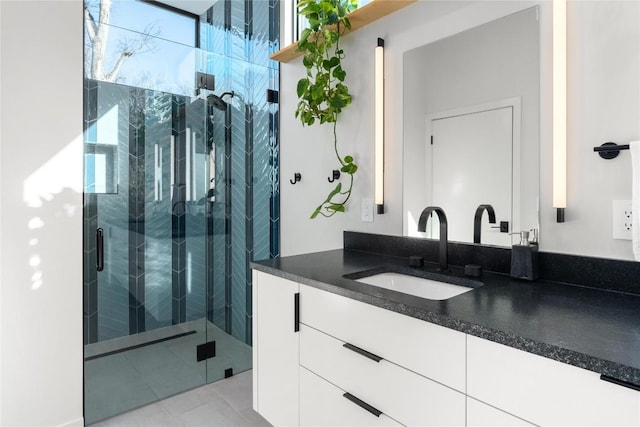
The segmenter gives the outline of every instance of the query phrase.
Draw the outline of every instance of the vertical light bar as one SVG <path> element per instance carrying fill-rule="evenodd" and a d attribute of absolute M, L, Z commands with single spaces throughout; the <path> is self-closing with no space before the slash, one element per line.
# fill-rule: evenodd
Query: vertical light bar
<path fill-rule="evenodd" d="M 197 161 L 196 151 L 197 143 L 197 132 L 192 130 L 191 159 L 192 164 L 191 167 L 191 176 L 192 190 L 191 192 L 192 196 L 192 200 L 197 200 L 198 198 L 197 171 L 197 165 L 196 167 Z"/>
<path fill-rule="evenodd" d="M 191 153 L 191 133 L 190 128 L 186 128 L 186 147 L 185 151 L 186 155 L 186 172 L 185 177 L 186 181 L 185 185 L 186 189 L 186 196 L 185 201 L 191 201 L 191 160 L 192 162 Z"/>
<path fill-rule="evenodd" d="M 173 200 L 176 182 L 175 184 L 175 136 L 171 134 L 170 139 L 170 200 Z"/>
<path fill-rule="evenodd" d="M 567 4 L 566 0 L 553 0 L 553 207 L 557 209 L 557 222 L 565 222 L 567 166 L 567 44 Z"/>
<path fill-rule="evenodd" d="M 159 200 L 159 179 L 158 175 L 159 167 L 159 145 L 156 143 L 154 146 L 154 200 L 157 201 Z"/>
<path fill-rule="evenodd" d="M 162 201 L 163 199 L 163 172 L 162 165 L 163 153 L 163 149 L 161 145 L 159 148 L 158 170 L 158 180 L 159 196 L 159 200 Z"/>
<path fill-rule="evenodd" d="M 374 132 L 375 136 L 375 192 L 374 196 L 378 214 L 384 214 L 384 40 L 378 37 L 375 52 L 375 126 Z"/>

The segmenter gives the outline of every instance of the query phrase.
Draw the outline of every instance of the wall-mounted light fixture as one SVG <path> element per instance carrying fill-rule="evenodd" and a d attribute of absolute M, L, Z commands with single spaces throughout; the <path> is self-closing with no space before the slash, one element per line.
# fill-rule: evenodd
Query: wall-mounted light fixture
<path fill-rule="evenodd" d="M 567 0 L 553 0 L 553 103 L 553 207 L 557 209 L 557 222 L 565 222 L 567 174 L 567 25 Z"/>
<path fill-rule="evenodd" d="M 375 202 L 377 206 L 377 214 L 384 214 L 384 40 L 378 37 L 375 52 L 375 148 Z"/>

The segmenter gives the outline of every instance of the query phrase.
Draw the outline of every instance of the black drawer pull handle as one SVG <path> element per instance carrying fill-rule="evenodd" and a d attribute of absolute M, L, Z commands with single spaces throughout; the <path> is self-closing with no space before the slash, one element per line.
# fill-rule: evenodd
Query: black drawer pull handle
<path fill-rule="evenodd" d="M 601 375 L 600 378 L 601 380 L 615 384 L 624 387 L 632 389 L 638 391 L 640 391 L 640 385 L 635 384 L 614 378 L 609 376 L 603 375 Z"/>
<path fill-rule="evenodd" d="M 300 294 L 295 292 L 294 297 L 294 332 L 299 332 L 300 326 L 299 328 L 300 322 Z"/>
<path fill-rule="evenodd" d="M 382 413 L 382 412 L 370 405 L 347 392 L 343 394 L 343 398 L 344 397 L 359 406 L 372 414 L 377 417 L 379 417 Z"/>
<path fill-rule="evenodd" d="M 103 229 L 99 227 L 96 231 L 96 267 L 97 271 L 103 271 L 104 267 L 104 244 Z"/>
<path fill-rule="evenodd" d="M 361 355 L 367 358 L 379 363 L 383 358 L 376 355 L 354 345 L 347 343 L 346 343 L 342 346 Z"/>

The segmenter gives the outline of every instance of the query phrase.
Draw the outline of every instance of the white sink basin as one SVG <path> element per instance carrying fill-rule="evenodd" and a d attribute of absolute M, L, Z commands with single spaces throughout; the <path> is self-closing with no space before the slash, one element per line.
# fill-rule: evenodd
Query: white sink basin
<path fill-rule="evenodd" d="M 445 300 L 469 291 L 474 289 L 469 287 L 451 284 L 425 278 L 411 276 L 403 274 L 390 272 L 385 272 L 358 279 L 356 281 L 420 297 L 432 300 Z"/>

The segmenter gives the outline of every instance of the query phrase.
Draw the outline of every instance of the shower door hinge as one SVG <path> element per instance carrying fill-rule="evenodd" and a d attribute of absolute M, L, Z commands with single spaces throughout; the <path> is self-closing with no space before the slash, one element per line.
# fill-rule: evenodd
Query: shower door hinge
<path fill-rule="evenodd" d="M 196 88 L 198 89 L 215 90 L 215 79 L 214 75 L 209 74 L 200 72 L 196 72 Z"/>
<path fill-rule="evenodd" d="M 197 361 L 199 362 L 216 356 L 216 345 L 215 341 L 211 341 L 204 344 L 198 345 L 196 349 L 197 351 Z"/>
<path fill-rule="evenodd" d="M 267 102 L 270 103 L 279 103 L 279 92 L 275 90 L 269 89 L 268 88 L 266 94 Z"/>

